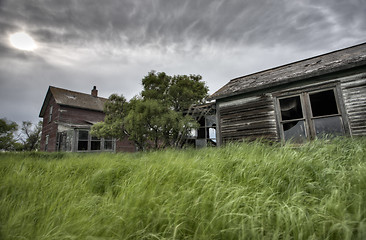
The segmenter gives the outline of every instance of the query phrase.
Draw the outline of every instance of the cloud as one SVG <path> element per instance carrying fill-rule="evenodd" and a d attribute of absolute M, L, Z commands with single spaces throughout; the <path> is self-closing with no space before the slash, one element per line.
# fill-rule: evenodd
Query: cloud
<path fill-rule="evenodd" d="M 160 0 L 147 1 L 125 0 L 68 0 L 58 1 L 36 0 L 0 0 L 0 107 L 3 114 L 14 115 L 16 121 L 35 119 L 49 85 L 51 85 L 88 93 L 94 84 L 98 87 L 100 95 L 107 97 L 112 93 L 124 94 L 128 99 L 141 91 L 141 79 L 151 70 L 164 71 L 170 74 L 201 74 L 213 93 L 232 78 L 247 74 L 366 41 L 366 4 L 359 0 L 301 0 L 274 0 Z M 27 53 L 16 50 L 8 44 L 8 34 L 20 30 L 30 33 L 40 47 L 35 52 Z"/>

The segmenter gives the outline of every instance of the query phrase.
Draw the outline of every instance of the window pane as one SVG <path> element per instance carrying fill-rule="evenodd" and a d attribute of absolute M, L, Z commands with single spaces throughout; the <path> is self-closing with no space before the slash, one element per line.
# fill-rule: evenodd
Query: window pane
<path fill-rule="evenodd" d="M 104 144 L 104 149 L 107 150 L 113 150 L 113 141 L 105 141 Z"/>
<path fill-rule="evenodd" d="M 212 128 L 208 128 L 208 134 L 209 134 L 208 138 L 214 140 L 212 141 L 216 142 L 216 128 L 210 127 Z"/>
<path fill-rule="evenodd" d="M 84 130 L 79 130 L 79 136 L 78 134 L 79 140 L 88 140 L 88 131 Z"/>
<path fill-rule="evenodd" d="M 78 141 L 78 151 L 87 151 L 88 149 L 88 141 Z"/>
<path fill-rule="evenodd" d="M 101 148 L 101 142 L 99 141 L 91 141 L 91 150 L 100 150 Z"/>
<path fill-rule="evenodd" d="M 322 116 L 336 114 L 338 114 L 338 111 L 336 102 L 333 90 L 329 90 L 325 91 L 312 94 L 310 94 L 310 99 L 312 111 L 313 117 Z"/>
<path fill-rule="evenodd" d="M 198 129 L 198 134 L 197 138 L 202 139 L 206 138 L 205 137 L 205 129 L 206 128 L 202 127 Z"/>
<path fill-rule="evenodd" d="M 288 98 L 281 99 L 279 100 L 280 104 L 282 120 L 286 120 L 297 119 L 303 118 L 302 109 L 301 105 L 300 96 L 297 96 Z"/>
<path fill-rule="evenodd" d="M 216 125 L 216 116 L 214 115 L 210 115 L 206 116 L 206 125 L 207 127 L 211 127 Z"/>
<path fill-rule="evenodd" d="M 317 137 L 326 137 L 330 135 L 335 136 L 343 135 L 344 133 L 341 117 L 337 116 L 333 117 L 328 117 L 324 118 L 314 119 L 314 122 L 316 134 Z"/>
<path fill-rule="evenodd" d="M 306 139 L 306 134 L 305 130 L 304 121 L 292 121 L 294 122 L 285 123 L 283 124 L 284 136 L 286 141 L 292 140 L 290 141 L 297 143 L 301 143 L 305 141 Z"/>

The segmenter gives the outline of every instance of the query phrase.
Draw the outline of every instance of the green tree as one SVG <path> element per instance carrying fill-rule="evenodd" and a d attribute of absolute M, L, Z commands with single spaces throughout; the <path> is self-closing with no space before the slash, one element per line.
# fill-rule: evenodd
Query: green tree
<path fill-rule="evenodd" d="M 14 122 L 9 121 L 4 118 L 3 118 L 1 119 L 0 120 L 0 150 L 4 150 L 8 151 L 10 150 L 14 150 L 14 145 L 16 141 L 14 135 L 18 128 L 18 125 Z"/>
<path fill-rule="evenodd" d="M 143 90 L 141 93 L 143 99 L 153 99 L 161 102 L 165 105 L 172 108 L 176 111 L 180 112 L 189 108 L 193 104 L 203 103 L 206 97 L 208 92 L 208 88 L 202 80 L 202 77 L 199 75 L 176 75 L 172 77 L 167 75 L 163 72 L 157 74 L 155 71 L 151 71 L 142 80 Z"/>
<path fill-rule="evenodd" d="M 140 97 L 133 97 L 128 104 L 124 97 L 113 94 L 108 100 L 105 106 L 106 117 L 104 122 L 98 123 L 92 127 L 92 134 L 101 137 L 111 136 L 121 139 L 127 136 L 131 140 L 141 149 L 172 147 L 181 147 L 181 140 L 189 133 L 192 128 L 197 128 L 199 124 L 190 116 L 185 114 L 186 110 L 193 104 L 202 103 L 207 95 L 208 89 L 200 75 L 179 75 L 171 77 L 162 72 L 151 71 L 142 80 L 143 90 Z"/>
<path fill-rule="evenodd" d="M 94 125 L 92 128 L 91 134 L 98 137 L 102 137 L 106 136 L 110 137 L 114 137 L 118 139 L 123 139 L 128 135 L 125 129 L 124 125 L 124 121 L 125 117 L 128 112 L 128 103 L 124 97 L 116 94 L 112 94 L 107 101 L 104 106 L 105 117 L 104 122 L 100 122 Z"/>
<path fill-rule="evenodd" d="M 22 150 L 29 151 L 39 150 L 41 136 L 42 128 L 42 121 L 39 121 L 37 125 L 34 126 L 32 122 L 28 121 L 24 121 L 22 122 L 21 133 L 22 137 L 20 139 L 22 143 Z"/>

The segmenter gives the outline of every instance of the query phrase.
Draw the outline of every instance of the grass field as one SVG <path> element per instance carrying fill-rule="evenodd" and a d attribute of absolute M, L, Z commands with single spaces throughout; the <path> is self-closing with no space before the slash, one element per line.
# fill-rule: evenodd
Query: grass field
<path fill-rule="evenodd" d="M 213 148 L 197 150 L 192 149 L 130 154 L 86 154 L 0 153 L 0 239 L 274 239 L 366 239 L 366 138 L 355 139 L 338 139 L 332 142 L 316 141 L 297 148 L 289 146 L 270 146 L 259 142 L 228 145 L 218 149 Z"/>

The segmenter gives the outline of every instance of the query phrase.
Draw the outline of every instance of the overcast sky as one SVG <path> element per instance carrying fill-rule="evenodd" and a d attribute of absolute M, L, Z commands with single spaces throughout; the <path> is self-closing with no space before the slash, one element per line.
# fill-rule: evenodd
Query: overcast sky
<path fill-rule="evenodd" d="M 37 123 L 40 109 L 49 85 L 87 93 L 96 85 L 100 96 L 107 97 L 113 93 L 122 94 L 128 99 L 142 91 L 141 80 L 149 71 L 154 70 L 172 75 L 183 74 L 200 74 L 213 93 L 233 78 L 361 43 L 366 42 L 366 0 L 184 0 L 11 0 L 0 0 L 0 117 L 20 123 L 26 119 Z M 14 48 L 9 41 L 9 36 L 18 31 L 27 32 L 37 44 L 35 51 L 25 51 Z"/>

